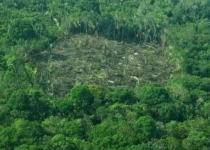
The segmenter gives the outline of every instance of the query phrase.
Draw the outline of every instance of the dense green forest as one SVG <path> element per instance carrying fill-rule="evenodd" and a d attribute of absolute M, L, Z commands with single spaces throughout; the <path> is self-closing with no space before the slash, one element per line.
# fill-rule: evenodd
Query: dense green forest
<path fill-rule="evenodd" d="M 187 1 L 179 0 L 49 0 L 0 0 L 0 125 L 0 150 L 7 150 L 206 150 L 210 149 L 210 30 L 210 0 L 191 0 Z M 53 71 L 49 66 L 45 67 L 47 63 L 52 64 L 56 45 L 76 36 L 86 37 L 95 42 L 93 38 L 101 38 L 126 44 L 129 51 L 129 45 L 138 45 L 152 48 L 154 53 L 158 54 L 161 50 L 166 56 L 170 56 L 168 63 L 174 65 L 174 69 L 170 74 L 166 81 L 155 80 L 140 81 L 140 76 L 131 76 L 139 82 L 130 86 L 117 86 L 110 80 L 111 86 L 87 81 L 83 83 L 75 82 L 63 92 L 51 82 Z M 88 49 L 89 45 L 87 45 L 81 40 L 75 45 L 67 45 L 68 49 L 74 49 L 78 52 L 82 45 Z M 106 50 L 102 50 L 108 58 L 113 54 L 108 55 Z M 147 74 L 154 74 L 151 69 Z M 168 65 L 163 63 L 166 71 Z M 156 57 L 151 60 L 157 61 Z M 107 47 L 112 45 L 106 43 Z M 103 42 L 100 46 L 103 48 Z"/>

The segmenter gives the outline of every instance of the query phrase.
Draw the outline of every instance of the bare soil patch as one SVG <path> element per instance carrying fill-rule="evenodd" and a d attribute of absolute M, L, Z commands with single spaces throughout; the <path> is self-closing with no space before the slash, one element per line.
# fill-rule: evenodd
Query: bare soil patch
<path fill-rule="evenodd" d="M 140 84 L 144 84 L 151 81 L 163 83 L 167 81 L 176 66 L 167 52 L 159 46 L 154 44 L 148 45 L 140 45 L 132 43 L 116 42 L 118 41 L 109 40 L 105 38 L 81 34 L 77 34 L 68 39 L 64 41 L 58 42 L 52 49 L 51 55 L 46 62 L 43 61 L 42 69 L 49 74 L 48 85 L 49 91 L 56 94 L 62 95 L 66 93 L 72 86 L 78 83 L 87 84 L 97 84 L 105 86 L 128 87 L 133 87 Z"/>

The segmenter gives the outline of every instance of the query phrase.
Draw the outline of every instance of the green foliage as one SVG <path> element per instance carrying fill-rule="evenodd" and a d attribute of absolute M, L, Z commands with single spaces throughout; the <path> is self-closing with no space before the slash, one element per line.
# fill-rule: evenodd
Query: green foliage
<path fill-rule="evenodd" d="M 184 125 L 184 124 L 174 121 L 172 121 L 168 123 L 167 122 L 166 127 L 167 135 L 171 137 L 178 138 L 176 139 L 181 139 L 181 140 L 187 137 L 188 133 L 187 127 L 185 126 Z"/>
<path fill-rule="evenodd" d="M 182 150 L 181 143 L 179 140 L 173 137 L 166 137 L 165 139 L 161 139 L 154 144 L 153 148 L 157 150 L 173 150 L 171 149 L 176 150 Z"/>
<path fill-rule="evenodd" d="M 184 149 L 189 150 L 187 149 L 192 149 L 194 150 L 199 148 L 200 149 L 208 149 L 210 143 L 209 138 L 209 120 L 205 120 L 202 118 L 198 118 L 194 120 L 187 120 L 185 123 L 187 129 L 190 129 L 187 138 L 186 138 L 182 141 L 182 145 Z"/>
<path fill-rule="evenodd" d="M 96 85 L 88 85 L 88 88 L 90 92 L 93 96 L 94 97 L 94 101 L 93 105 L 96 109 L 97 108 L 103 104 L 107 102 L 104 100 L 105 94 L 106 89 L 102 86 Z"/>
<path fill-rule="evenodd" d="M 83 85 L 75 85 L 74 88 L 72 88 L 70 93 L 68 97 L 69 97 L 70 100 L 73 107 L 74 111 L 77 115 L 82 115 L 84 113 L 90 114 L 93 113 L 94 110 L 91 108 L 93 103 L 94 103 L 94 98 L 87 86 Z"/>
<path fill-rule="evenodd" d="M 208 41 L 210 37 L 209 38 L 209 33 L 210 31 L 208 27 L 209 27 L 209 19 L 204 19 L 202 20 L 197 21 L 199 22 L 189 23 L 184 26 L 180 26 L 172 35 L 172 40 L 177 52 L 180 53 L 183 58 L 181 63 L 183 71 L 190 74 L 195 75 L 197 75 L 203 77 L 208 77 L 210 72 L 209 69 L 209 46 Z M 189 34 L 184 34 L 187 33 Z"/>
<path fill-rule="evenodd" d="M 123 121 L 124 122 L 118 122 L 118 124 L 115 123 L 115 121 L 108 119 L 104 121 L 102 121 L 104 122 L 96 126 L 91 130 L 88 133 L 88 140 L 92 143 L 94 148 L 92 149 L 122 149 L 127 146 L 135 143 L 137 139 L 136 138 L 135 133 L 129 124 Z M 110 127 L 110 122 L 113 125 L 111 126 Z M 100 134 L 101 132 L 101 136 L 97 136 Z"/>
<path fill-rule="evenodd" d="M 126 150 L 153 150 L 148 144 L 142 143 L 144 144 L 137 145 L 133 145 L 127 148 Z"/>
<path fill-rule="evenodd" d="M 5 128 L 5 129 L 0 131 L 0 148 L 3 149 L 14 149 L 14 148 L 24 144 L 27 145 L 35 145 L 32 147 L 34 147 L 39 144 L 40 144 L 38 139 L 43 135 L 43 132 L 39 124 L 21 119 L 17 119 L 11 126 Z"/>
<path fill-rule="evenodd" d="M 9 120 L 10 119 L 6 116 L 9 116 L 9 110 L 7 106 L 6 105 L 6 100 L 5 99 L 1 99 L 0 97 L 0 125 L 3 124 Z"/>
<path fill-rule="evenodd" d="M 57 134 L 50 139 L 48 145 L 44 148 L 47 149 L 55 149 L 70 150 L 77 150 L 77 148 L 72 139 L 68 137 L 64 136 L 66 135 L 59 134 Z"/>
<path fill-rule="evenodd" d="M 204 103 L 203 107 L 201 109 L 201 113 L 203 117 L 208 118 L 210 117 L 210 102 L 205 102 L 207 103 Z"/>
<path fill-rule="evenodd" d="M 56 116 L 68 117 L 70 118 L 74 116 L 73 111 L 73 107 L 72 102 L 68 99 L 54 99 L 51 101 L 51 105 L 53 113 L 54 114 L 58 115 Z"/>
<path fill-rule="evenodd" d="M 85 12 L 84 11 L 88 12 L 93 11 L 97 13 L 100 13 L 99 2 L 95 0 L 86 1 L 84 0 L 80 0 L 76 3 L 75 7 L 79 9 L 80 9 L 81 12 Z"/>
<path fill-rule="evenodd" d="M 132 90 L 121 88 L 117 88 L 115 89 L 109 89 L 111 90 L 106 92 L 108 93 L 105 95 L 106 100 L 111 102 L 112 103 L 122 103 L 131 104 L 135 103 L 136 99 L 134 96 L 134 92 Z"/>
<path fill-rule="evenodd" d="M 42 96 L 40 92 L 37 90 L 26 90 L 20 89 L 11 94 L 11 95 L 7 103 L 8 108 L 11 110 L 10 115 L 15 118 L 22 118 L 32 120 L 39 120 L 44 118 L 48 115 L 48 111 L 47 111 L 49 107 L 47 102 L 43 100 L 42 101 Z"/>
<path fill-rule="evenodd" d="M 11 24 L 8 30 L 8 43 L 17 43 L 22 40 L 30 40 L 36 37 L 36 35 L 31 22 L 30 20 L 22 19 L 18 19 L 11 23 Z"/>
<path fill-rule="evenodd" d="M 38 11 L 46 11 L 47 7 L 47 3 L 50 1 L 46 0 L 36 0 L 38 1 L 28 0 L 29 1 L 21 0 L 17 1 L 13 0 L 8 0 L 10 1 L 1 1 L 1 3 L 2 3 L 4 7 L 6 7 L 10 9 L 25 10 L 29 12 Z"/>
<path fill-rule="evenodd" d="M 108 1 L 104 0 L 17 0 L 0 0 L 0 48 L 0 149 L 5 150 L 47 150 L 51 149 L 82 150 L 165 150 L 195 150 L 200 149 L 207 150 L 210 146 L 210 124 L 209 120 L 210 114 L 210 99 L 209 95 L 210 87 L 210 43 L 210 28 L 210 2 L 206 0 L 193 0 L 189 1 L 169 0 L 158 1 L 152 0 L 125 0 L 121 1 L 117 0 Z M 166 50 L 173 55 L 178 70 L 173 73 L 165 85 L 152 83 L 146 84 L 134 89 L 128 88 L 107 87 L 100 85 L 75 85 L 65 97 L 59 97 L 54 93 L 50 96 L 46 83 L 53 87 L 49 73 L 45 74 L 41 65 L 36 62 L 45 54 L 44 58 L 50 58 L 44 62 L 52 61 L 55 52 L 50 49 L 60 41 L 64 41 L 78 33 L 90 34 L 94 36 L 103 36 L 107 38 L 124 42 L 132 42 L 150 47 L 150 44 L 161 46 L 161 50 Z M 155 46 L 154 53 L 158 52 Z"/>
<path fill-rule="evenodd" d="M 133 126 L 135 133 L 136 131 L 137 137 L 140 143 L 147 142 L 145 141 L 151 140 L 151 139 L 156 137 L 157 128 L 155 124 L 155 122 L 153 118 L 149 116 L 143 116 L 141 117 L 134 122 Z"/>
<path fill-rule="evenodd" d="M 45 132 L 52 137 L 53 136 L 59 134 L 65 135 L 70 137 L 79 138 L 85 137 L 85 129 L 84 122 L 80 119 L 76 119 L 71 121 L 67 119 L 58 117 L 56 116 L 50 116 L 41 123 L 42 127 Z"/>
<path fill-rule="evenodd" d="M 15 150 L 29 150 L 27 149 L 36 150 L 41 150 L 41 146 L 33 145 L 22 144 L 22 145 L 16 147 Z"/>
<path fill-rule="evenodd" d="M 145 104 L 145 105 L 147 108 L 149 114 L 153 117 L 160 121 L 166 122 L 172 119 L 176 119 L 175 113 L 176 115 L 176 113 L 174 109 L 175 108 L 174 103 L 173 105 L 170 95 L 169 97 L 169 92 L 167 91 L 165 87 L 162 86 L 157 84 L 147 84 L 139 90 L 137 94 L 141 103 Z"/>
<path fill-rule="evenodd" d="M 140 100 L 140 102 L 144 103 L 150 106 L 152 106 L 163 103 L 168 102 L 170 102 L 170 98 L 167 90 L 162 86 L 158 84 L 147 84 L 147 85 L 141 88 L 139 92 L 138 90 L 139 93 L 137 93 Z"/>
<path fill-rule="evenodd" d="M 184 139 L 182 143 L 183 148 L 187 150 L 196 150 L 198 149 L 207 150 L 208 148 L 209 143 L 209 139 L 206 137 L 205 137 L 203 132 L 191 132 L 188 137 L 189 138 Z"/>
<path fill-rule="evenodd" d="M 0 69 L 6 70 L 7 69 L 5 59 L 4 60 L 5 52 L 4 51 L 0 51 Z"/>
<path fill-rule="evenodd" d="M 173 84 L 178 84 L 184 86 L 182 87 L 190 91 L 195 89 L 199 89 L 202 82 L 202 79 L 201 78 L 197 76 L 184 75 L 176 77 L 175 77 L 170 80 L 169 84 L 172 84 L 173 87 Z"/>
<path fill-rule="evenodd" d="M 196 76 L 183 75 L 183 76 L 176 77 L 172 78 L 169 82 L 169 89 L 171 90 L 171 94 L 174 99 L 178 99 L 182 100 L 182 102 L 190 104 L 195 104 L 197 99 L 200 97 L 204 97 L 205 95 L 205 91 L 204 91 L 200 88 L 203 86 L 203 82 L 201 78 Z"/>

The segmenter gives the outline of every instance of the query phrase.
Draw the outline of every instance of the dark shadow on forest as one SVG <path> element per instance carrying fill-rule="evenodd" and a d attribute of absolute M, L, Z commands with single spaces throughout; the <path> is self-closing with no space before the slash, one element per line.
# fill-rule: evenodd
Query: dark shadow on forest
<path fill-rule="evenodd" d="M 59 61 L 63 61 L 67 60 L 68 57 L 67 56 L 55 53 L 52 54 L 52 59 L 55 60 Z"/>

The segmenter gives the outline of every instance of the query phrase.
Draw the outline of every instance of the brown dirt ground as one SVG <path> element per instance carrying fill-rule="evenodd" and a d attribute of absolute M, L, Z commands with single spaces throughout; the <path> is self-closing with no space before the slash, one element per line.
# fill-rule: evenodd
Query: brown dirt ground
<path fill-rule="evenodd" d="M 169 53 L 159 46 L 154 44 L 146 45 L 140 45 L 133 43 L 127 43 L 111 40 L 101 37 L 96 37 L 89 35 L 77 34 L 66 40 L 58 42 L 51 50 L 50 57 L 43 57 L 39 64 L 42 66 L 41 73 L 47 74 L 47 85 L 46 89 L 50 92 L 61 96 L 68 92 L 70 88 L 74 85 L 78 83 L 87 84 L 97 84 L 105 86 L 128 87 L 134 87 L 138 85 L 144 84 L 152 81 L 161 83 L 165 83 L 167 80 L 173 73 L 176 67 L 174 62 Z M 49 52 L 47 55 L 49 56 Z"/>

